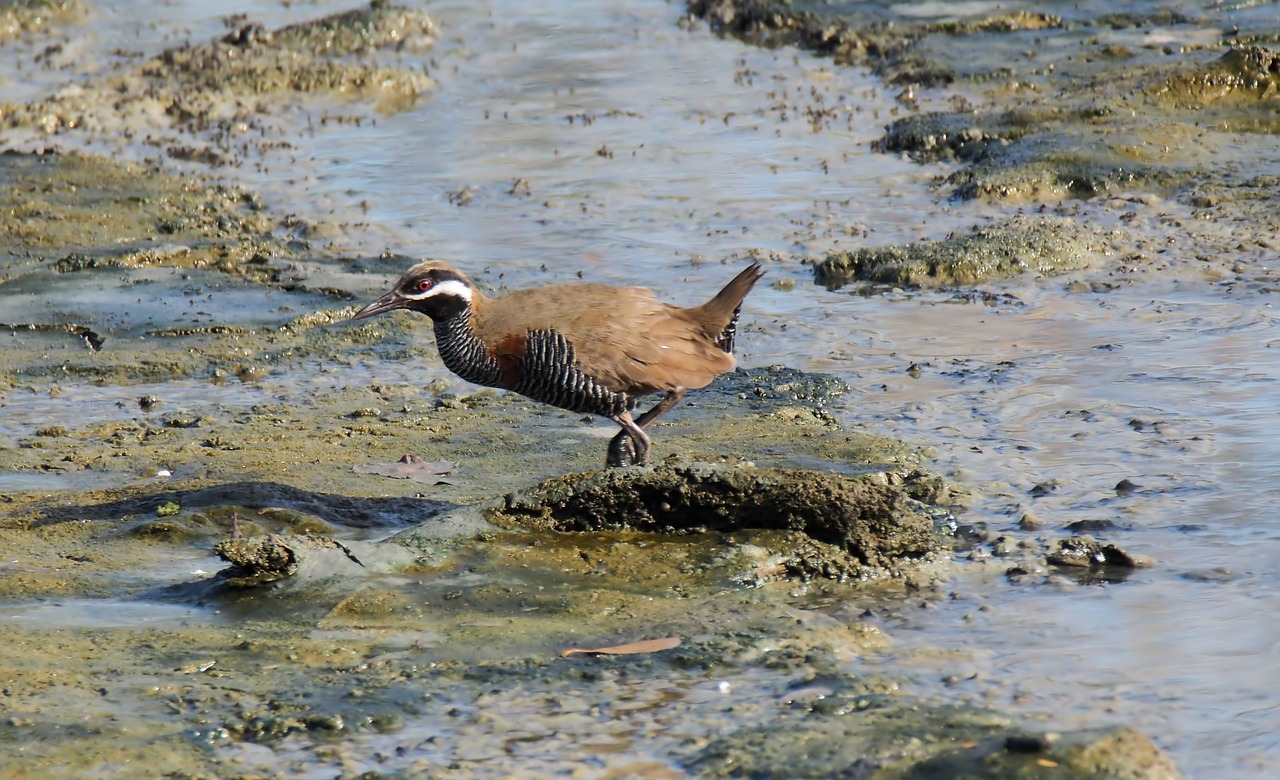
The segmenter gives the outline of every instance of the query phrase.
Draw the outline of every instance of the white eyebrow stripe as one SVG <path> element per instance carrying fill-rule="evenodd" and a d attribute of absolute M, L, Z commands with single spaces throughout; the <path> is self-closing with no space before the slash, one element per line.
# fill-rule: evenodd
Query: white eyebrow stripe
<path fill-rule="evenodd" d="M 469 286 L 459 280 L 451 279 L 435 285 L 425 292 L 415 292 L 406 296 L 418 300 L 424 300 L 439 295 L 450 295 L 461 298 L 469 303 L 472 299 L 472 292 Z"/>

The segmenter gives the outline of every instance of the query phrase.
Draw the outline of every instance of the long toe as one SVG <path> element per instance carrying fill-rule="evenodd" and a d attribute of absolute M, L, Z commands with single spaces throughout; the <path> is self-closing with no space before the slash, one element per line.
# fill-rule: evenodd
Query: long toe
<path fill-rule="evenodd" d="M 606 467 L 611 468 L 624 467 L 634 460 L 634 448 L 629 437 L 623 432 L 619 432 L 610 442 L 607 452 Z"/>
<path fill-rule="evenodd" d="M 647 463 L 649 451 L 649 442 L 646 436 L 646 440 L 639 440 L 628 438 L 628 442 L 627 449 L 630 463 L 634 465 L 643 465 Z"/>

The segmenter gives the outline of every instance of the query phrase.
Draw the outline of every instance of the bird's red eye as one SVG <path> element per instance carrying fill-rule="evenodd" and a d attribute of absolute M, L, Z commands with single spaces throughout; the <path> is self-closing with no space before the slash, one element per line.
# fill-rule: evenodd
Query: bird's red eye
<path fill-rule="evenodd" d="M 427 291 L 433 286 L 434 282 L 430 279 L 425 278 L 418 281 L 416 286 L 419 291 Z"/>

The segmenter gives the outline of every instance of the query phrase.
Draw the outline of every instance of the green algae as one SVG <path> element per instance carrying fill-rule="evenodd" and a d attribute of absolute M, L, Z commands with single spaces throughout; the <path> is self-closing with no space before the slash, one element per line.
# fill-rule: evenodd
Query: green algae
<path fill-rule="evenodd" d="M 57 27 L 82 21 L 87 15 L 87 6 L 80 0 L 5 0 L 0 6 L 0 41 L 21 36 L 34 35 L 47 35 Z"/>
<path fill-rule="evenodd" d="M 426 51 L 434 43 L 435 24 L 427 14 L 377 0 L 368 7 L 270 31 L 248 22 L 222 39 L 199 45 L 186 44 L 171 48 L 128 72 L 100 79 L 73 94 L 61 94 L 28 104 L 0 104 L 0 127 L 37 129 L 50 135 L 88 128 L 129 132 L 138 125 L 162 124 L 197 135 L 208 134 L 225 141 L 261 124 L 261 117 L 240 118 L 251 104 L 255 114 L 268 113 L 266 104 L 255 97 L 284 96 L 341 96 L 371 100 L 384 112 L 397 112 L 412 106 L 434 83 L 424 72 L 400 66 L 385 66 L 348 56 L 383 49 Z M 208 144 L 197 140 L 197 145 L 173 144 L 169 150 L 172 157 L 224 164 L 230 161 L 225 143 Z"/>
<path fill-rule="evenodd" d="M 1097 236 L 1070 220 L 1018 217 L 992 227 L 976 229 L 968 234 L 940 240 L 880 248 L 868 248 L 829 254 L 815 267 L 816 281 L 830 289 L 836 289 L 854 282 L 899 286 L 966 286 L 1025 273 L 1058 274 L 1096 264 L 1105 254 L 1105 245 Z"/>
<path fill-rule="evenodd" d="M 1171 26 L 1180 33 L 1222 22 L 1215 8 L 1202 18 L 1148 4 L 1118 14 L 1095 2 L 1061 10 L 1062 16 L 1015 12 L 987 18 L 956 8 L 956 18 L 936 22 L 896 17 L 878 6 L 773 2 L 769 0 L 710 0 L 690 3 L 691 14 L 707 19 L 715 29 L 765 45 L 798 45 L 833 58 L 838 63 L 868 65 L 890 82 L 908 85 L 904 106 L 914 108 L 916 87 L 982 86 L 984 103 L 975 105 L 971 88 L 958 110 L 913 113 L 894 119 L 876 145 L 880 150 L 904 152 L 922 160 L 958 161 L 965 165 L 945 180 L 955 197 L 1015 203 L 1083 198 L 1134 191 L 1172 192 L 1214 177 L 1212 138 L 1204 135 L 1206 125 L 1223 132 L 1276 133 L 1277 57 L 1267 45 L 1279 30 L 1268 28 L 1266 19 L 1252 14 L 1253 28 L 1215 39 L 1187 35 L 1182 46 L 1126 45 L 1099 31 Z"/>

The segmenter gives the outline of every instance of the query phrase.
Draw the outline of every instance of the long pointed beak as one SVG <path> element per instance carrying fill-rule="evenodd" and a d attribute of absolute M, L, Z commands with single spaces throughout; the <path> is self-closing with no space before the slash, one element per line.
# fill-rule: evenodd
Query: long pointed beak
<path fill-rule="evenodd" d="M 355 320 L 365 319 L 385 312 L 404 307 L 408 302 L 397 291 L 393 290 L 359 310 L 350 319 Z"/>

